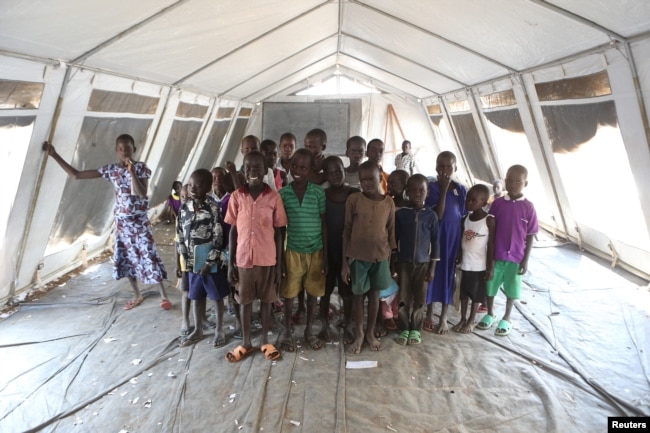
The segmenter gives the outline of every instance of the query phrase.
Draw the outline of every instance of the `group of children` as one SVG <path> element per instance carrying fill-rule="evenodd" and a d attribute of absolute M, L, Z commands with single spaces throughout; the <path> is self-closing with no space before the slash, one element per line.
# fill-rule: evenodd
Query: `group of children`
<path fill-rule="evenodd" d="M 478 184 L 467 190 L 452 178 L 456 170 L 456 158 L 452 152 L 439 153 L 436 163 L 437 180 L 429 181 L 425 176 L 399 169 L 389 175 L 382 170 L 384 143 L 376 138 L 367 143 L 357 135 L 346 142 L 347 168 L 339 157 L 325 155 L 327 136 L 322 129 L 313 129 L 304 138 L 304 148 L 296 150 L 296 137 L 286 132 L 278 143 L 247 135 L 240 144 L 244 163 L 239 170 L 230 161 L 222 168 L 196 170 L 179 193 L 182 202 L 176 221 L 177 271 L 183 292 L 181 346 L 191 345 L 202 339 L 204 324 L 216 326 L 214 347 L 226 344 L 223 328 L 224 299 L 233 301 L 242 343 L 225 355 L 229 361 L 237 362 L 255 349 L 251 341 L 252 304 L 257 299 L 261 304 L 262 331 L 260 349 L 268 360 L 279 360 L 282 352 L 267 340 L 273 319 L 273 308 L 283 302 L 284 322 L 279 349 L 292 352 L 297 348 L 292 334 L 294 298 L 306 292 L 304 341 L 315 351 L 330 340 L 330 299 L 336 287 L 343 302 L 345 339 L 351 353 L 359 353 L 366 342 L 372 350 L 382 350 L 380 338 L 389 330 L 398 330 L 398 345 L 419 345 L 422 330 L 447 333 L 447 307 L 452 304 L 457 263 L 461 269 L 461 321 L 451 329 L 462 333 L 472 332 L 479 303 L 486 302 L 488 311 L 476 326 L 486 330 L 496 323 L 493 307 L 494 296 L 502 285 L 508 299 L 505 314 L 497 327 L 496 335 L 509 335 L 512 301 L 518 299 L 537 224 L 534 206 L 522 194 L 528 178 L 524 166 L 510 166 L 505 179 L 506 195 L 495 200 L 486 212 L 490 195 L 487 186 Z M 216 324 L 205 321 L 206 297 L 215 302 Z M 433 323 L 433 303 L 442 303 L 438 327 Z M 322 326 L 318 334 L 312 331 L 317 308 Z M 407 170 L 412 170 L 412 159 L 402 155 Z M 368 306 L 366 327 L 363 322 L 366 297 Z M 129 158 L 124 164 L 134 181 Z M 410 143 L 404 142 L 403 153 L 410 154 Z M 195 327 L 189 326 L 190 304 Z M 70 166 L 55 157 L 68 173 Z M 48 143 L 50 155 L 57 155 Z"/>

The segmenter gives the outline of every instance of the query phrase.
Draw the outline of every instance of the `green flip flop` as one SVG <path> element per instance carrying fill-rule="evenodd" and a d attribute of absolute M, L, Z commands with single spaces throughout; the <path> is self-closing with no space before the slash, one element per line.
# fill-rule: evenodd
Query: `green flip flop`
<path fill-rule="evenodd" d="M 410 334 L 408 330 L 403 330 L 395 340 L 397 344 L 402 345 L 407 345 L 409 341 L 409 336 Z"/>
<path fill-rule="evenodd" d="M 501 320 L 499 323 L 495 332 L 495 335 L 500 336 L 506 336 L 510 334 L 511 330 L 511 324 L 510 322 L 505 320 Z"/>
<path fill-rule="evenodd" d="M 409 334 L 408 340 L 408 344 L 411 345 L 417 345 L 421 343 L 421 335 L 420 331 L 415 330 L 411 330 Z"/>
<path fill-rule="evenodd" d="M 490 328 L 494 325 L 496 321 L 496 317 L 489 314 L 485 314 L 481 320 L 476 326 L 477 328 L 481 330 L 485 330 Z"/>

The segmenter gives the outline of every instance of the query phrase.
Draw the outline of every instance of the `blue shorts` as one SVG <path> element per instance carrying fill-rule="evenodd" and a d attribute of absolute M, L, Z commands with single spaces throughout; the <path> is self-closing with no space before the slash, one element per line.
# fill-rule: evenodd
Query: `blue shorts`
<path fill-rule="evenodd" d="M 227 298 L 230 293 L 230 288 L 227 278 L 227 274 L 222 268 L 216 273 L 210 273 L 204 276 L 192 272 L 188 272 L 189 288 L 188 298 L 191 300 L 201 300 L 207 297 L 214 301 L 218 301 Z"/>

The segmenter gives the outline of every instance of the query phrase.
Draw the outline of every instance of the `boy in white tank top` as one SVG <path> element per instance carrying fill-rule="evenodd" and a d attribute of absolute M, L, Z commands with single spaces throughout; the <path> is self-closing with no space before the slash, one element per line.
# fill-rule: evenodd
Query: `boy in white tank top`
<path fill-rule="evenodd" d="M 491 277 L 492 266 L 487 262 L 492 255 L 488 254 L 489 238 L 493 236 L 495 224 L 493 215 L 488 214 L 484 209 L 490 196 L 489 190 L 485 185 L 479 184 L 474 186 L 467 192 L 466 203 L 466 208 L 470 213 L 463 220 L 463 233 L 461 241 L 461 250 L 459 260 L 461 267 L 461 319 L 451 330 L 462 333 L 471 333 L 475 325 L 475 318 L 478 305 L 486 298 L 486 283 Z M 469 316 L 467 318 L 468 302 L 471 298 L 472 304 Z"/>

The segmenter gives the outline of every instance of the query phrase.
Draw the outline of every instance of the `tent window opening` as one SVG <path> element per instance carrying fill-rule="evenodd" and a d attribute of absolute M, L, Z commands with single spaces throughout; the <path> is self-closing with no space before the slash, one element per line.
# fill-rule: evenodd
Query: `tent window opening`
<path fill-rule="evenodd" d="M 456 114 L 451 116 L 452 123 L 456 132 L 460 146 L 462 150 L 470 171 L 475 178 L 490 184 L 496 175 L 488 164 L 488 157 L 483 146 L 475 123 L 472 114 L 467 114 Z M 457 154 L 457 159 L 460 158 Z"/>
<path fill-rule="evenodd" d="M 239 111 L 238 117 L 250 117 L 252 113 L 252 108 L 248 107 L 241 107 Z"/>
<path fill-rule="evenodd" d="M 0 80 L 0 109 L 38 109 L 40 104 L 44 88 L 44 83 L 28 82 L 5 80 Z"/>
<path fill-rule="evenodd" d="M 245 131 L 248 124 L 249 118 L 239 117 L 233 122 L 235 122 L 232 128 L 232 132 L 229 137 L 228 142 L 225 148 L 226 150 L 225 157 L 224 161 L 230 160 L 235 161 L 240 155 L 240 146 L 241 140 L 244 136 Z"/>
<path fill-rule="evenodd" d="M 547 200 L 547 195 L 531 150 L 518 109 L 513 108 L 497 110 L 484 111 L 488 131 L 494 144 L 500 171 L 504 176 L 510 166 L 517 164 L 525 166 L 528 171 L 528 185 L 523 193 L 534 203 L 540 221 L 553 225 L 553 211 Z"/>
<path fill-rule="evenodd" d="M 447 105 L 449 113 L 458 113 L 469 112 L 471 109 L 468 100 L 462 100 L 458 101 L 448 102 Z"/>
<path fill-rule="evenodd" d="M 186 118 L 203 119 L 207 113 L 208 107 L 203 105 L 195 104 L 191 104 L 183 102 L 179 102 L 176 112 L 176 117 L 182 118 Z"/>
<path fill-rule="evenodd" d="M 608 77 L 607 71 L 605 70 L 597 73 L 585 76 L 543 83 L 538 83 L 535 85 L 537 94 L 540 101 L 548 101 L 590 98 L 609 95 L 612 93 Z"/>
<path fill-rule="evenodd" d="M 512 89 L 506 91 L 498 92 L 480 97 L 482 108 L 486 109 L 502 107 L 511 106 L 516 105 L 517 102 L 514 93 Z"/>
<path fill-rule="evenodd" d="M 231 120 L 233 116 L 235 109 L 234 107 L 218 107 L 216 115 L 216 119 L 223 120 Z"/>
<path fill-rule="evenodd" d="M 576 105 L 543 106 L 542 111 L 558 169 L 576 221 L 604 234 L 613 239 L 650 251 L 650 239 L 640 203 L 640 199 L 618 124 L 615 102 L 610 100 Z"/>
<path fill-rule="evenodd" d="M 129 93 L 109 91 L 93 88 L 86 111 L 95 112 L 124 113 L 139 114 L 155 114 L 159 103 L 159 98 Z"/>
<path fill-rule="evenodd" d="M 447 150 L 455 152 L 453 145 L 453 140 L 448 133 L 449 129 L 443 114 L 429 115 L 431 121 L 434 140 L 437 146 L 440 151 Z M 420 172 L 428 176 L 436 176 L 436 160 L 437 156 L 436 149 L 430 146 L 424 146 L 418 150 L 416 157 L 416 163 Z M 430 106 L 427 111 L 431 113 Z M 440 110 L 440 106 L 437 104 L 438 110 Z"/>
<path fill-rule="evenodd" d="M 212 169 L 216 161 L 223 142 L 228 130 L 228 128 L 231 122 L 229 119 L 220 119 L 213 122 L 212 128 L 205 144 L 198 159 L 198 166 Z"/>
<path fill-rule="evenodd" d="M 67 178 L 56 217 L 54 222 L 45 254 L 47 256 L 63 250 L 76 243 L 102 236 L 113 222 L 112 211 L 115 201 L 113 189 L 109 182 L 99 179 L 87 181 L 79 181 Z M 95 117 L 84 117 L 76 148 L 70 165 L 81 170 L 98 168 L 117 161 L 115 150 L 115 139 L 126 131 L 134 137 L 136 149 L 134 159 L 139 160 L 152 124 L 152 119 L 146 119 Z"/>
<path fill-rule="evenodd" d="M 0 180 L 6 200 L 5 204 L 0 209 L 0 239 L 4 238 L 7 228 L 8 221 L 19 184 L 33 130 L 35 120 L 35 116 L 25 116 L 23 117 L 8 117 L 0 118 Z"/>

